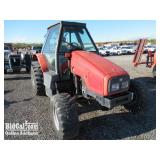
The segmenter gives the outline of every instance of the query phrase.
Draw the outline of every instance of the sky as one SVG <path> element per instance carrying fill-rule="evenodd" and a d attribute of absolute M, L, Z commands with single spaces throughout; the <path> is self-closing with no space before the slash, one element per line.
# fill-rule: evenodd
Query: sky
<path fill-rule="evenodd" d="M 126 40 L 133 40 L 141 38 L 156 38 L 156 21 L 150 20 L 84 20 L 78 21 L 76 20 L 74 21 L 86 23 L 89 31 L 95 42 L 113 41 Z M 57 20 L 5 20 L 4 25 L 4 41 L 6 42 L 10 42 L 15 43 L 13 42 L 30 43 L 43 43 L 44 41 L 44 37 L 47 31 L 47 27 L 58 22 Z"/>

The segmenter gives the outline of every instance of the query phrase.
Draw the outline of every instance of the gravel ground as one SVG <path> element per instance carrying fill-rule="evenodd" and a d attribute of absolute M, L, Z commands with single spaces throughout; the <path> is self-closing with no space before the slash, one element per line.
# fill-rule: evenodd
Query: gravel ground
<path fill-rule="evenodd" d="M 78 137 L 75 138 L 81 140 L 86 139 L 103 139 L 107 140 L 118 139 L 156 139 L 156 82 L 152 79 L 151 69 L 147 68 L 143 65 L 136 68 L 132 66 L 132 62 L 133 56 L 114 56 L 110 57 L 105 57 L 119 65 L 127 71 L 128 71 L 132 78 L 137 78 L 142 81 L 146 88 L 146 92 L 148 96 L 147 104 L 145 112 L 134 115 L 126 110 L 121 106 L 118 106 L 112 109 L 107 111 L 102 109 L 99 105 L 95 103 L 89 104 L 84 100 L 79 100 L 78 104 L 78 108 L 80 124 L 80 131 Z M 32 139 L 47 140 L 54 139 L 54 132 L 51 121 L 49 117 L 49 98 L 45 97 L 38 97 L 33 95 L 31 87 L 30 76 L 24 72 L 20 74 L 9 74 L 5 75 L 4 84 L 4 123 L 22 123 L 26 121 L 31 122 L 38 122 L 39 131 L 38 135 L 30 136 L 8 136 L 4 134 L 4 139 Z"/>

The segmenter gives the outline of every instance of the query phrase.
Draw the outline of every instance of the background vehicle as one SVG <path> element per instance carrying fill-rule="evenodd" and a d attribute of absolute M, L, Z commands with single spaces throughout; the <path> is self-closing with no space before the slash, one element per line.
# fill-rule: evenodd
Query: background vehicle
<path fill-rule="evenodd" d="M 21 68 L 20 57 L 19 55 L 14 55 L 10 48 L 8 46 L 4 45 L 4 73 L 8 73 L 6 72 L 10 69 L 12 69 L 13 72 L 19 72 Z"/>
<path fill-rule="evenodd" d="M 113 50 L 113 46 L 108 46 L 107 48 L 106 46 L 106 52 L 109 53 L 107 54 L 111 56 L 114 55 Z"/>
<path fill-rule="evenodd" d="M 9 55 L 11 54 L 11 50 L 8 46 L 4 45 L 4 66 L 5 64 L 4 69 L 6 65 L 6 68 L 9 60 Z"/>
<path fill-rule="evenodd" d="M 146 92 L 144 91 L 143 84 L 136 80 L 131 80 L 127 72 L 121 68 L 98 54 L 98 50 L 86 27 L 86 24 L 82 23 L 66 22 L 63 21 L 48 28 L 47 37 L 42 49 L 42 53 L 33 55 L 33 58 L 31 72 L 31 78 L 33 90 L 36 95 L 47 95 L 50 99 L 50 111 L 55 133 L 56 133 L 58 139 L 71 139 L 78 135 L 79 125 L 76 101 L 80 96 L 90 101 L 91 100 L 97 101 L 102 106 L 107 108 L 105 109 L 110 109 L 115 106 L 120 105 L 124 105 L 125 108 L 135 113 L 143 110 L 145 106 Z"/>
<path fill-rule="evenodd" d="M 118 46 L 114 46 L 116 47 L 112 47 L 110 51 L 110 54 L 115 55 L 122 55 L 122 48 Z"/>
<path fill-rule="evenodd" d="M 131 46 L 122 46 L 121 49 L 122 54 L 134 54 L 135 52 L 135 47 Z"/>
<path fill-rule="evenodd" d="M 148 53 L 148 51 L 151 51 L 152 53 L 156 52 L 156 46 L 154 45 L 148 45 L 144 47 L 144 53 Z"/>
<path fill-rule="evenodd" d="M 104 56 L 108 56 L 109 54 L 109 52 L 107 48 L 105 47 L 100 47 L 99 49 L 99 53 Z"/>
<path fill-rule="evenodd" d="M 42 49 L 42 47 L 40 46 L 32 46 L 31 50 L 31 54 L 33 54 L 40 53 Z"/>
<path fill-rule="evenodd" d="M 5 75 L 9 70 L 12 70 L 12 72 L 20 72 L 22 67 L 23 67 L 21 54 L 20 54 L 15 51 L 16 52 L 12 52 L 10 48 L 8 46 L 4 45 L 4 71 Z M 25 56 L 24 54 L 24 64 L 27 72 L 30 72 L 31 63 L 31 59 L 30 55 L 26 54 Z"/>

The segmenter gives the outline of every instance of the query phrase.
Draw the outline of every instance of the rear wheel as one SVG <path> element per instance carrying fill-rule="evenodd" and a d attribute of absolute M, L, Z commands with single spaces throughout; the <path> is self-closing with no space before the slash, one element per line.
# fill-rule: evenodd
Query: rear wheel
<path fill-rule="evenodd" d="M 43 79 L 43 74 L 41 70 L 41 68 L 38 62 L 37 61 L 33 61 L 35 62 L 32 62 L 31 71 L 31 77 L 32 87 L 35 94 L 40 96 L 45 95 L 45 88 L 43 82 L 44 82 Z"/>
<path fill-rule="evenodd" d="M 50 101 L 51 113 L 51 118 L 53 122 L 53 126 L 55 131 L 56 137 L 56 139 L 71 139 L 75 138 L 78 134 L 79 130 L 79 122 L 78 118 L 77 107 L 74 99 L 67 93 L 62 93 L 60 94 L 56 94 L 55 96 L 51 97 Z"/>
<path fill-rule="evenodd" d="M 130 111 L 134 113 L 141 112 L 139 111 L 144 111 L 146 107 L 147 93 L 144 87 L 144 84 L 138 80 L 131 80 L 129 92 L 130 91 L 134 93 L 133 98 L 133 100 L 129 103 L 124 105 L 125 108 Z"/>

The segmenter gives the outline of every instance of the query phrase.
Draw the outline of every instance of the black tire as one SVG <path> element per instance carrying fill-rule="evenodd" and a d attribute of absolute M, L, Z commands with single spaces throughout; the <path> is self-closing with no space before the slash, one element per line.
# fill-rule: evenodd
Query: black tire
<path fill-rule="evenodd" d="M 26 70 L 27 73 L 30 73 L 31 69 L 31 56 L 28 54 L 26 54 L 24 58 L 25 62 Z"/>
<path fill-rule="evenodd" d="M 29 73 L 30 73 L 31 69 L 30 67 L 26 67 L 26 72 Z"/>
<path fill-rule="evenodd" d="M 153 68 L 152 72 L 154 80 L 155 78 L 156 80 L 156 64 Z"/>
<path fill-rule="evenodd" d="M 56 139 L 62 140 L 63 139 L 71 139 L 75 138 L 78 134 L 79 130 L 79 122 L 78 118 L 77 107 L 74 99 L 67 93 L 63 93 L 59 94 L 54 95 L 56 96 L 51 97 L 50 101 L 51 113 L 51 120 L 53 121 L 53 125 L 56 136 Z"/>
<path fill-rule="evenodd" d="M 117 55 L 120 56 L 121 55 L 120 52 L 117 52 Z"/>
<path fill-rule="evenodd" d="M 42 74 L 41 68 L 38 62 L 39 61 L 34 61 L 32 62 L 31 71 L 31 77 L 32 87 L 35 94 L 41 96 L 45 95 L 45 89 L 43 77 L 43 72 Z"/>
<path fill-rule="evenodd" d="M 125 108 L 130 111 L 134 113 L 137 113 L 145 110 L 146 109 L 147 93 L 145 89 L 145 87 L 143 83 L 141 81 L 137 80 L 131 80 L 129 92 L 130 91 L 134 93 L 133 100 L 129 103 L 124 105 Z"/>

